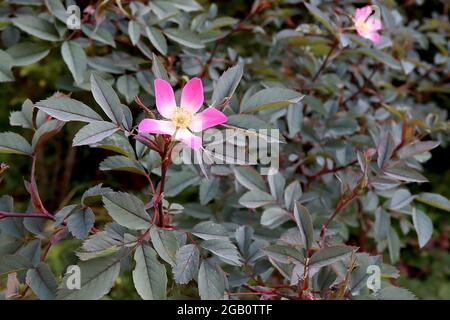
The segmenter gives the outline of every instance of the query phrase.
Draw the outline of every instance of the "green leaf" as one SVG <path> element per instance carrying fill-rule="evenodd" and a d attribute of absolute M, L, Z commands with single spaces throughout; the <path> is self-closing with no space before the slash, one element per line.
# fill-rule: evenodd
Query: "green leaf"
<path fill-rule="evenodd" d="M 112 192 L 106 194 L 102 197 L 105 207 L 112 218 L 121 225 L 134 230 L 142 230 L 147 229 L 151 226 L 150 217 L 146 211 L 144 205 L 140 199 L 133 195 L 122 192 Z"/>
<path fill-rule="evenodd" d="M 179 248 L 176 253 L 176 258 L 175 265 L 173 269 L 173 272 L 176 282 L 180 284 L 186 284 L 190 281 L 196 277 L 199 267 L 199 262 L 200 254 L 199 250 L 195 244 L 189 244 Z"/>
<path fill-rule="evenodd" d="M 420 248 L 423 248 L 428 242 L 431 238 L 433 230 L 433 225 L 431 219 L 424 213 L 420 210 L 414 208 L 412 214 L 414 227 L 417 233 Z"/>
<path fill-rule="evenodd" d="M 157 228 L 152 228 L 150 231 L 150 237 L 154 247 L 157 252 L 161 258 L 172 266 L 174 266 L 176 261 L 176 253 L 180 246 L 180 245 L 175 234 L 175 231 Z"/>
<path fill-rule="evenodd" d="M 131 172 L 145 176 L 146 176 L 146 172 L 140 163 L 128 157 L 124 156 L 116 155 L 118 156 L 111 156 L 107 158 L 100 163 L 100 170 L 105 171 L 124 171 Z"/>
<path fill-rule="evenodd" d="M 230 68 L 223 73 L 215 85 L 212 97 L 212 102 L 211 106 L 214 107 L 218 105 L 226 98 L 231 98 L 233 95 L 243 75 L 243 64 L 238 64 L 235 66 Z"/>
<path fill-rule="evenodd" d="M 121 75 L 117 80 L 117 88 L 120 93 L 126 98 L 127 103 L 131 103 L 134 99 L 139 93 L 139 84 L 135 77 L 130 75 Z"/>
<path fill-rule="evenodd" d="M 200 49 L 204 48 L 204 45 L 199 37 L 188 29 L 181 29 L 169 28 L 164 30 L 164 34 L 170 39 L 173 41 L 178 43 L 186 47 L 194 49 Z"/>
<path fill-rule="evenodd" d="M 198 224 L 192 229 L 192 234 L 193 234 L 198 237 L 205 240 L 217 239 L 228 240 L 229 236 L 227 230 L 222 225 L 215 222 L 210 221 L 206 221 Z"/>
<path fill-rule="evenodd" d="M 147 300 L 160 300 L 166 298 L 167 278 L 166 270 L 165 266 L 158 261 L 156 253 L 148 243 L 142 243 L 142 245 L 138 246 L 135 252 L 134 258 L 136 262 L 136 267 L 132 274 L 135 287 L 142 299 Z"/>
<path fill-rule="evenodd" d="M 244 100 L 241 105 L 240 110 L 242 112 L 252 112 L 274 108 L 283 107 L 287 106 L 292 103 L 299 102 L 303 96 L 299 93 L 295 91 L 289 89 L 281 88 L 273 87 L 275 88 L 267 88 L 259 91 L 249 98 Z"/>
<path fill-rule="evenodd" d="M 450 200 L 441 195 L 433 193 L 422 193 L 416 196 L 415 195 L 415 200 L 437 208 L 443 210 L 450 212 Z"/>
<path fill-rule="evenodd" d="M 211 252 L 217 256 L 223 261 L 231 265 L 236 266 L 241 266 L 242 264 L 241 257 L 235 245 L 228 240 L 218 239 L 213 239 L 209 240 L 206 240 L 202 243 L 202 247 L 207 250 Z"/>
<path fill-rule="evenodd" d="M 7 49 L 7 53 L 12 57 L 14 66 L 23 66 L 32 64 L 42 59 L 48 55 L 50 51 L 49 47 L 47 45 L 40 43 L 22 42 L 24 43 L 19 43 Z"/>
<path fill-rule="evenodd" d="M 139 24 L 137 21 L 131 20 L 130 19 L 128 26 L 128 33 L 132 44 L 136 46 L 139 41 L 141 33 L 141 29 Z"/>
<path fill-rule="evenodd" d="M 331 247 L 327 247 L 320 250 L 314 253 L 309 260 L 309 266 L 318 268 L 326 266 L 332 264 L 345 258 L 353 252 L 354 248 L 346 246 L 333 246 Z"/>
<path fill-rule="evenodd" d="M 87 69 L 87 57 L 85 52 L 79 43 L 74 41 L 65 41 L 61 47 L 61 53 L 64 61 L 68 67 L 76 83 L 79 84 L 84 81 L 84 74 Z"/>
<path fill-rule="evenodd" d="M 0 133 L 0 153 L 16 154 L 27 155 L 31 155 L 32 151 L 31 147 L 27 140 L 18 134 L 11 132 Z"/>
<path fill-rule="evenodd" d="M 56 29 L 52 24 L 47 21 L 36 16 L 30 15 L 21 15 L 11 20 L 14 25 L 23 31 L 44 40 L 55 42 L 61 39 Z"/>
<path fill-rule="evenodd" d="M 238 182 L 245 187 L 250 190 L 258 190 L 265 191 L 265 183 L 258 171 L 253 168 L 249 166 L 234 166 L 233 171 Z"/>
<path fill-rule="evenodd" d="M 71 274 L 66 274 L 58 290 L 57 298 L 64 300 L 96 300 L 101 298 L 111 290 L 118 275 L 120 270 L 121 261 L 126 255 L 126 250 L 121 250 L 115 254 L 90 260 L 81 262 L 79 263 L 81 280 L 81 284 L 80 289 L 76 290 L 70 289 L 67 287 Z"/>
<path fill-rule="evenodd" d="M 153 27 L 148 27 L 145 29 L 147 36 L 152 44 L 161 54 L 166 55 L 167 55 L 167 49 L 168 51 L 167 43 L 166 39 L 161 31 Z"/>
<path fill-rule="evenodd" d="M 94 226 L 95 216 L 92 209 L 88 208 L 81 209 L 71 213 L 67 221 L 67 225 L 68 229 L 76 238 L 81 239 L 85 239 L 88 235 L 92 227 Z"/>
<path fill-rule="evenodd" d="M 36 103 L 36 107 L 51 116 L 61 121 L 66 121 L 64 122 L 73 121 L 89 122 L 98 121 L 102 121 L 101 115 L 99 115 L 89 107 L 79 101 L 70 98 L 64 97 L 58 98 L 50 98 L 43 100 Z"/>
<path fill-rule="evenodd" d="M 313 225 L 312 221 L 311 216 L 307 208 L 302 205 L 298 202 L 296 202 L 294 208 L 294 217 L 299 229 L 302 241 L 305 245 L 305 249 L 309 250 L 312 246 L 314 239 L 314 234 Z"/>
<path fill-rule="evenodd" d="M 77 132 L 73 140 L 73 146 L 77 146 L 88 145 L 93 144 L 99 142 L 112 135 L 120 129 L 116 124 L 110 122 L 102 121 L 94 121 L 85 126 Z"/>
<path fill-rule="evenodd" d="M 418 172 L 406 166 L 402 165 L 403 166 L 396 166 L 385 170 L 384 173 L 388 176 L 402 181 L 411 182 L 417 182 L 419 183 L 428 182 L 428 179 L 426 178 Z"/>
<path fill-rule="evenodd" d="M 395 143 L 390 132 L 388 131 L 383 137 L 380 141 L 377 150 L 378 155 L 377 159 L 377 163 L 379 168 L 382 169 L 387 165 L 392 155 L 395 148 Z"/>
<path fill-rule="evenodd" d="M 26 278 L 26 282 L 28 286 L 30 286 L 34 293 L 38 296 L 40 300 L 53 300 L 56 298 L 57 284 L 56 280 L 51 270 L 48 265 L 41 261 L 37 266 L 33 268 L 28 270 Z"/>
<path fill-rule="evenodd" d="M 247 208 L 251 208 L 251 209 L 260 207 L 265 205 L 270 204 L 275 202 L 275 199 L 269 194 L 265 192 L 256 189 L 246 192 L 239 200 L 239 204 Z"/>
<path fill-rule="evenodd" d="M 90 79 L 91 83 L 91 90 L 95 100 L 110 119 L 116 124 L 121 125 L 124 115 L 120 101 L 117 95 L 111 85 L 99 76 L 92 74 Z"/>
<path fill-rule="evenodd" d="M 304 2 L 304 4 L 308 10 L 314 17 L 317 20 L 321 23 L 322 23 L 325 28 L 333 34 L 336 34 L 336 28 L 333 24 L 323 12 L 315 6 L 311 4 Z"/>
<path fill-rule="evenodd" d="M 397 155 L 398 155 L 400 159 L 407 159 L 416 155 L 419 154 L 429 151 L 435 148 L 440 145 L 440 141 L 417 141 L 412 143 L 405 146 L 398 150 Z"/>
<path fill-rule="evenodd" d="M 203 261 L 200 267 L 198 278 L 198 283 L 199 293 L 202 300 L 220 300 L 224 299 L 225 292 L 226 286 L 226 281 L 225 276 L 223 272 L 218 265 L 214 265 L 208 261 Z"/>

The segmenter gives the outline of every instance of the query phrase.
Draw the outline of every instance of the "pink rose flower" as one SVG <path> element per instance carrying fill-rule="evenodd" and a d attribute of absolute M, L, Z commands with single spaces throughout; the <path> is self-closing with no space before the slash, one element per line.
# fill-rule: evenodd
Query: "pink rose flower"
<path fill-rule="evenodd" d="M 371 6 L 366 6 L 362 8 L 356 9 L 354 17 L 354 22 L 356 29 L 357 33 L 361 36 L 372 41 L 373 43 L 377 44 L 380 39 L 380 35 L 376 32 L 382 28 L 382 24 L 379 19 L 372 17 L 368 18 L 372 12 Z"/>
<path fill-rule="evenodd" d="M 187 82 L 182 91 L 180 105 L 179 107 L 177 106 L 173 89 L 169 83 L 160 79 L 154 81 L 156 105 L 158 111 L 166 120 L 145 119 L 139 124 L 138 131 L 141 133 L 163 134 L 172 136 L 174 139 L 182 142 L 194 150 L 198 150 L 202 145 L 202 138 L 193 134 L 202 131 L 206 129 L 227 122 L 227 116 L 215 108 L 209 107 L 197 114 L 204 101 L 203 86 L 200 78 L 193 78 Z"/>

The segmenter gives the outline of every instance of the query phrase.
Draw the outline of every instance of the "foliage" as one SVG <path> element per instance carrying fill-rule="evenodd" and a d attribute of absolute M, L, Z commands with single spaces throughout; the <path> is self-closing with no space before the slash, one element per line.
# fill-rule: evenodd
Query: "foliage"
<path fill-rule="evenodd" d="M 396 268 L 413 229 L 418 237 L 415 246 L 425 250 L 434 232 L 428 209 L 439 215 L 448 215 L 450 200 L 432 190 L 423 191 L 416 185 L 429 182 L 422 171 L 434 148 L 447 145 L 449 125 L 447 118 L 449 26 L 443 3 L 433 1 L 429 13 L 411 14 L 423 5 L 373 1 L 380 8 L 383 27 L 376 45 L 355 32 L 352 17 L 357 6 L 349 2 L 283 0 L 225 1 L 170 0 L 166 1 L 99 1 L 82 9 L 81 30 L 68 30 L 66 7 L 76 2 L 56 0 L 35 1 L 9 0 L 0 5 L 1 46 L 0 53 L 0 82 L 6 93 L 10 81 L 16 91 L 26 81 L 51 83 L 54 93 L 37 91 L 22 100 L 21 108 L 10 113 L 8 130 L 0 134 L 0 153 L 5 154 L 0 170 L 0 183 L 13 183 L 12 196 L 0 192 L 0 280 L 6 284 L 5 298 L 27 298 L 31 291 L 38 299 L 100 299 L 116 285 L 128 288 L 131 281 L 141 299 L 190 298 L 213 299 L 252 297 L 270 299 L 413 299 L 413 293 L 394 285 L 399 273 Z M 168 135 L 140 133 L 137 128 L 142 118 L 160 118 L 155 106 L 154 79 L 167 80 L 179 94 L 189 78 L 201 77 L 207 105 L 226 113 L 229 121 L 221 127 L 251 134 L 252 129 L 280 129 L 280 170 L 270 175 L 261 175 L 262 165 L 212 165 L 176 164 L 170 156 L 174 143 Z M 83 183 L 73 178 L 90 166 L 93 152 L 101 152 L 102 161 L 97 163 L 103 178 L 87 176 Z M 38 176 L 48 159 L 64 154 L 66 161 L 56 158 L 53 163 L 59 171 L 63 162 L 75 173 Z M 373 292 L 366 287 L 368 266 L 378 266 L 382 274 L 381 289 Z M 81 269 L 81 289 L 69 289 L 66 268 L 74 263 Z M 20 169 L 25 188 L 21 189 L 8 179 L 19 161 L 26 161 L 28 166 Z M 65 243 L 69 244 L 56 267 L 45 262 Z M 33 66 L 45 63 L 48 74 L 33 75 Z M 42 188 L 43 180 L 52 184 L 57 196 Z M 57 142 L 61 136 L 70 138 L 71 144 Z M 64 195 L 72 177 L 72 190 Z"/>

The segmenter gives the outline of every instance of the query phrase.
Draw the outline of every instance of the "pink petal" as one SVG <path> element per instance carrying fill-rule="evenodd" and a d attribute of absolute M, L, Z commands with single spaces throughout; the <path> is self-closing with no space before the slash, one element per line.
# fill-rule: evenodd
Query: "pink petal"
<path fill-rule="evenodd" d="M 363 36 L 366 38 L 370 40 L 374 43 L 377 44 L 380 40 L 380 35 L 378 33 L 374 32 L 373 33 L 369 33 Z"/>
<path fill-rule="evenodd" d="M 228 120 L 227 116 L 220 111 L 211 107 L 206 109 L 200 113 L 194 116 L 194 118 L 189 128 L 194 132 L 199 132 L 211 127 L 224 123 Z"/>
<path fill-rule="evenodd" d="M 382 24 L 380 20 L 374 18 L 370 18 L 367 20 L 367 24 L 371 32 L 374 32 L 379 30 L 382 29 Z"/>
<path fill-rule="evenodd" d="M 181 100 L 180 106 L 187 109 L 193 113 L 196 113 L 202 106 L 204 101 L 203 88 L 202 84 L 201 79 L 197 78 L 193 78 L 187 82 L 182 91 Z"/>
<path fill-rule="evenodd" d="M 194 150 L 198 150 L 202 145 L 202 138 L 195 135 L 188 130 L 186 129 L 181 129 L 183 128 L 179 129 L 178 130 L 176 134 L 175 139 L 180 141 L 182 142 Z"/>
<path fill-rule="evenodd" d="M 151 119 L 145 119 L 140 122 L 140 123 L 138 127 L 138 131 L 141 133 L 166 134 L 171 135 L 173 135 L 176 129 L 172 122 L 168 121 L 159 120 Z"/>
<path fill-rule="evenodd" d="M 364 6 L 366 7 L 356 9 L 354 19 L 356 21 L 361 20 L 365 21 L 369 16 L 371 14 L 372 10 L 371 6 Z"/>
<path fill-rule="evenodd" d="M 164 117 L 170 119 L 173 111 L 175 110 L 176 106 L 175 96 L 173 90 L 171 86 L 167 81 L 159 79 L 154 80 L 155 92 L 156 106 L 159 113 Z"/>

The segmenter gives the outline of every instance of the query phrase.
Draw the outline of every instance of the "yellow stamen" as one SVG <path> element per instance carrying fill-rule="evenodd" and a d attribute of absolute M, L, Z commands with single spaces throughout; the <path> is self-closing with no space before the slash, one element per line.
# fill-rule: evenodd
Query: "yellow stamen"
<path fill-rule="evenodd" d="M 180 107 L 181 108 L 176 108 L 174 112 L 173 111 L 172 120 L 173 124 L 178 128 L 187 128 L 191 123 L 193 119 L 193 116 L 191 112 L 185 109 Z"/>

